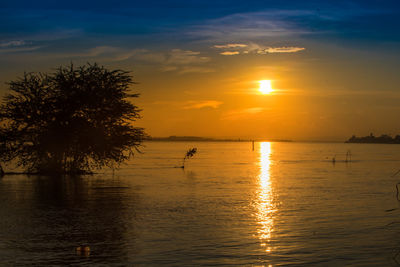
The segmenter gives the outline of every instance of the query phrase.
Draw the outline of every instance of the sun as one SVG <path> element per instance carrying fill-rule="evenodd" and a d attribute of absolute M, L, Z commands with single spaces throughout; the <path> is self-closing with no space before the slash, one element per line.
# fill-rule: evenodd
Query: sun
<path fill-rule="evenodd" d="M 259 89 L 258 89 L 260 93 L 265 94 L 269 94 L 273 92 L 274 90 L 272 88 L 271 84 L 271 80 L 260 80 L 259 83 Z"/>

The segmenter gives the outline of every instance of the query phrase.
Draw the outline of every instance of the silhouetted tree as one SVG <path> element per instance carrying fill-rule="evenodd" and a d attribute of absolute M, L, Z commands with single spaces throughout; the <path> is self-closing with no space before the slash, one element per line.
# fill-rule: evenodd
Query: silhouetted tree
<path fill-rule="evenodd" d="M 52 74 L 36 73 L 25 73 L 23 77 L 9 83 L 10 93 L 5 96 L 0 113 L 0 157 L 5 162 L 16 160 L 17 164 L 26 168 L 28 172 L 47 173 L 78 173 L 89 172 L 93 169 L 118 164 L 129 158 L 137 149 L 145 135 L 143 128 L 133 127 L 133 122 L 140 117 L 138 107 L 130 102 L 128 98 L 135 98 L 139 95 L 130 92 L 129 87 L 134 83 L 129 72 L 118 70 L 109 70 L 96 64 L 89 64 L 75 68 L 72 64 L 68 67 L 60 67 Z"/>

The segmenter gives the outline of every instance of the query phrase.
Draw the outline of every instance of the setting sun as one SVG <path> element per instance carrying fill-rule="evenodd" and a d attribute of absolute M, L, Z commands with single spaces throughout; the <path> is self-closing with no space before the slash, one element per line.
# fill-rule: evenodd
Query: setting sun
<path fill-rule="evenodd" d="M 269 80 L 263 80 L 259 81 L 259 92 L 261 92 L 263 94 L 269 94 L 274 91 L 273 90 L 271 85 L 271 81 Z"/>

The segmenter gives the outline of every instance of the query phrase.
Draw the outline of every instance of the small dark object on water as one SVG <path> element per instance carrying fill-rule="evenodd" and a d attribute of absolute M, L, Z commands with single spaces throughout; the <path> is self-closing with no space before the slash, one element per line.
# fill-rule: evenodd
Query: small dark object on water
<path fill-rule="evenodd" d="M 385 212 L 390 212 L 398 209 L 394 208 L 392 209 L 385 210 Z"/>
<path fill-rule="evenodd" d="M 185 160 L 194 156 L 195 153 L 196 155 L 197 149 L 198 148 L 192 148 L 190 149 L 189 149 L 186 153 L 185 157 L 183 159 L 183 163 L 181 167 L 182 168 L 184 168 Z"/>
<path fill-rule="evenodd" d="M 80 255 L 89 256 L 90 254 L 90 247 L 88 246 L 79 246 L 75 248 L 77 255 L 82 256 Z"/>
<path fill-rule="evenodd" d="M 0 163 L 0 177 L 2 177 L 6 174 L 5 173 Z"/>

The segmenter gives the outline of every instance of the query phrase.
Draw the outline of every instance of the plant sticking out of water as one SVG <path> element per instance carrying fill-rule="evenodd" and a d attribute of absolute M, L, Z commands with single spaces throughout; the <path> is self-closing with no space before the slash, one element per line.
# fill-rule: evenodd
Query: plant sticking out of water
<path fill-rule="evenodd" d="M 192 157 L 196 154 L 197 150 L 197 148 L 193 148 L 189 149 L 186 153 L 184 159 L 183 157 L 183 162 L 181 168 L 184 168 L 185 167 L 185 163 L 186 159 L 188 159 Z"/>
<path fill-rule="evenodd" d="M 351 150 L 348 150 L 346 153 L 346 158 L 345 162 L 348 163 L 346 162 L 351 162 L 351 158 L 352 154 L 351 155 Z"/>
<path fill-rule="evenodd" d="M 396 196 L 398 201 L 400 201 L 399 194 L 399 188 L 400 182 L 396 184 Z M 391 176 L 391 177 L 395 177 L 396 175 L 400 173 L 400 170 L 398 170 L 398 171 Z"/>
<path fill-rule="evenodd" d="M 399 182 L 397 183 L 396 184 L 396 195 L 397 201 L 399 201 L 400 203 L 399 192 L 399 188 L 400 182 Z M 397 258 L 400 254 L 400 250 L 398 250 L 396 254 L 393 256 L 393 260 L 400 266 L 400 263 Z M 386 227 L 392 226 L 400 223 L 399 221 L 394 221 L 386 225 Z M 391 212 L 396 210 L 399 208 L 394 208 L 386 210 L 386 212 Z M 391 177 L 395 177 L 399 172 L 400 174 L 400 170 L 397 171 L 397 172 L 392 175 L 391 176 Z"/>

